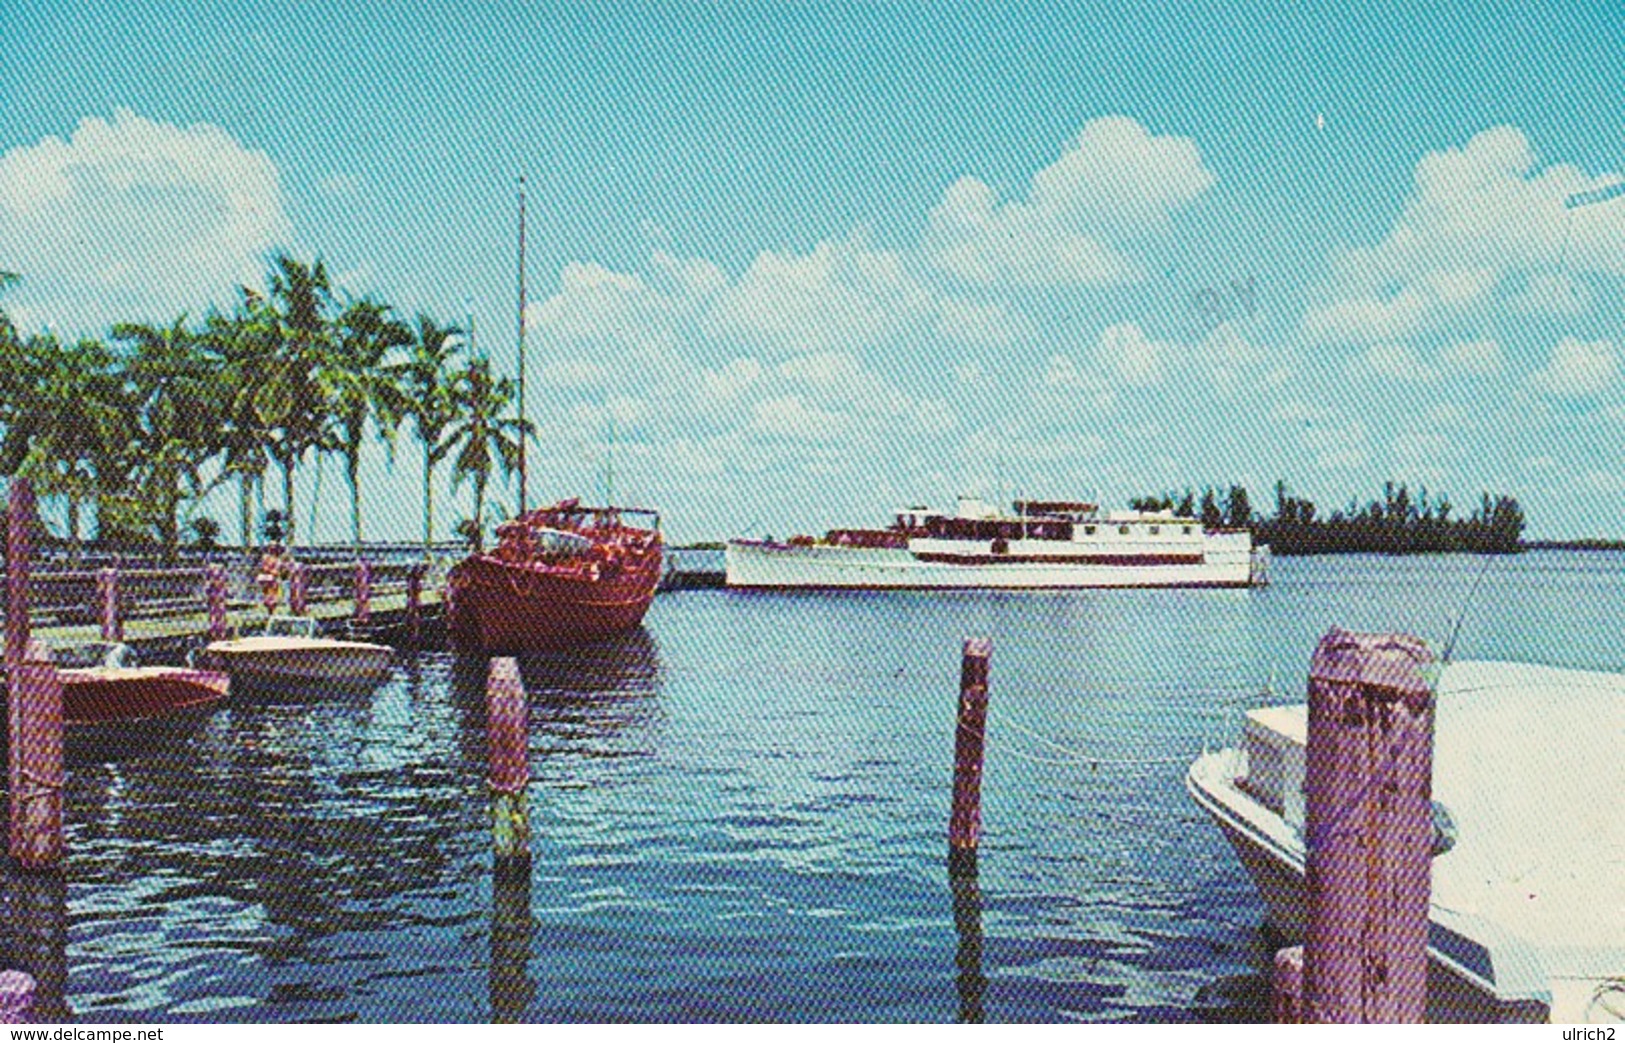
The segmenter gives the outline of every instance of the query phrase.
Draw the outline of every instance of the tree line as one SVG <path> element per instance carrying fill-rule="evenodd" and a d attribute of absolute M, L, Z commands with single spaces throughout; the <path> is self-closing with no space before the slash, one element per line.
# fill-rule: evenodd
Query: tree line
<path fill-rule="evenodd" d="M 1468 515 L 1460 516 L 1447 496 L 1431 497 L 1424 486 L 1413 496 L 1405 483 L 1385 482 L 1381 498 L 1362 505 L 1354 498 L 1343 508 L 1322 516 L 1313 501 L 1291 495 L 1284 481 L 1276 482 L 1276 511 L 1271 517 L 1253 510 L 1247 491 L 1241 485 L 1230 485 L 1227 491 L 1205 488 L 1199 499 L 1194 491 L 1135 497 L 1129 505 L 1136 510 L 1169 510 L 1179 516 L 1200 518 L 1206 528 L 1247 528 L 1260 543 L 1267 543 L 1274 553 L 1289 555 L 1354 552 L 1403 553 L 1515 553 L 1521 550 L 1525 516 L 1516 498 L 1483 493 L 1476 508 Z"/>
<path fill-rule="evenodd" d="M 103 545 L 157 547 L 173 559 L 188 527 L 201 542 L 213 542 L 221 527 L 210 517 L 187 518 L 200 501 L 222 485 L 237 485 L 238 534 L 245 547 L 260 537 L 291 544 L 295 537 L 295 475 L 309 460 L 326 455 L 340 457 L 349 486 L 352 537 L 359 553 L 364 533 L 359 464 L 364 444 L 375 438 L 387 446 L 391 463 L 402 429 L 410 425 L 423 461 L 423 541 L 432 543 L 436 468 L 450 458 L 454 488 L 471 479 L 475 494 L 474 516 L 459 527 L 475 543 L 483 529 L 487 485 L 495 471 L 512 472 L 530 426 L 513 413 L 515 382 L 493 373 L 488 355 L 474 351 L 467 332 L 419 312 L 411 322 L 374 297 L 349 298 L 336 291 L 321 260 L 308 263 L 283 253 L 271 260 L 265 294 L 242 286 L 230 311 L 211 309 L 197 322 L 183 314 L 167 325 L 116 323 L 105 337 L 63 341 L 51 332 L 23 335 L 0 309 L 0 474 L 30 478 L 38 492 L 66 505 L 66 542 L 75 556 L 80 552 L 87 509 L 95 516 L 94 540 Z M 280 478 L 281 505 L 264 511 L 256 534 L 254 504 L 265 502 L 267 481 Z M 0 271 L 0 290 L 18 281 L 17 275 Z"/>

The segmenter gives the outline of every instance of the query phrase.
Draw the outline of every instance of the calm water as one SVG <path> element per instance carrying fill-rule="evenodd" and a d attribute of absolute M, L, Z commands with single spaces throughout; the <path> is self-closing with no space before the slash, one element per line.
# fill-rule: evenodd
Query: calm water
<path fill-rule="evenodd" d="M 1004 594 L 777 595 L 700 590 L 662 595 L 639 635 L 590 653 L 523 664 L 531 704 L 533 867 L 530 879 L 492 883 L 480 684 L 439 653 L 405 659 L 393 681 L 370 695 L 310 703 L 239 705 L 115 760 L 81 759 L 69 774 L 67 884 L 7 877 L 0 961 L 29 966 L 78 1018 L 97 1020 L 955 1020 L 1227 1020 L 1263 1018 L 1267 945 L 1258 932 L 1262 909 L 1227 846 L 1183 794 L 1183 767 L 1205 744 L 1233 740 L 1240 709 L 1266 701 L 1298 701 L 1309 651 L 1327 626 L 1413 630 L 1442 644 L 1483 569 L 1482 558 L 1276 560 L 1271 589 Z M 1611 670 L 1625 669 L 1625 555 L 1539 553 L 1491 562 L 1461 626 L 1457 657 L 1505 657 Z M 980 886 L 952 888 L 944 864 L 959 646 L 968 634 L 994 639 Z"/>

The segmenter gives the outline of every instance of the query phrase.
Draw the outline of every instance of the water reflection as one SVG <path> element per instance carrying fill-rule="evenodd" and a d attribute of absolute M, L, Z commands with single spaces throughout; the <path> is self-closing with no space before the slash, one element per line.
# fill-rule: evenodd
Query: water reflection
<path fill-rule="evenodd" d="M 489 998 L 492 1024 L 513 1024 L 523 1022 L 537 989 L 530 975 L 534 922 L 531 910 L 531 868 L 528 863 L 518 867 L 498 867 L 493 875 L 490 937 Z"/>
<path fill-rule="evenodd" d="M 982 970 L 982 902 L 977 873 L 972 870 L 967 872 L 951 872 L 950 877 L 955 925 L 958 941 L 955 963 L 957 969 L 956 986 L 959 998 L 958 1022 L 978 1024 L 985 1020 L 983 1000 L 988 981 Z"/>
<path fill-rule="evenodd" d="M 61 872 L 26 872 L 8 868 L 0 871 L 0 958 L 0 966 L 20 969 L 33 976 L 36 984 L 32 1015 L 39 1022 L 64 1022 L 73 1018 L 73 1012 L 67 1001 L 67 890 L 65 878 Z"/>

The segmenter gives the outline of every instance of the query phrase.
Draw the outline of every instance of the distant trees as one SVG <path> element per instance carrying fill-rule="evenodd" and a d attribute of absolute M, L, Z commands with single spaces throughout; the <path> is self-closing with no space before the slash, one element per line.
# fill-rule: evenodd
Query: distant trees
<path fill-rule="evenodd" d="M 1467 517 L 1454 516 L 1455 507 L 1446 496 L 1432 497 L 1424 487 L 1413 495 L 1405 483 L 1385 482 L 1382 496 L 1362 506 L 1353 498 L 1345 508 L 1323 516 L 1311 500 L 1291 495 L 1284 481 L 1276 482 L 1276 513 L 1268 517 L 1254 513 L 1245 487 L 1232 484 L 1224 494 L 1210 486 L 1204 490 L 1197 508 L 1193 491 L 1131 498 L 1130 507 L 1140 510 L 1168 510 L 1185 517 L 1200 517 L 1205 528 L 1250 528 L 1259 542 L 1269 544 L 1275 553 L 1287 555 L 1350 552 L 1411 553 L 1515 553 L 1521 550 L 1525 516 L 1516 498 L 1482 493 L 1478 507 Z"/>

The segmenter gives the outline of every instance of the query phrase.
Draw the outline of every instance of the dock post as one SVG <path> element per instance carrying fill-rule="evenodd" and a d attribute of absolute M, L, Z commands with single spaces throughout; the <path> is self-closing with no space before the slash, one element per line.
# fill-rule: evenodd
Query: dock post
<path fill-rule="evenodd" d="M 1273 1016 L 1275 1024 L 1300 1024 L 1304 1022 L 1303 1011 L 1303 972 L 1304 950 L 1301 945 L 1277 950 L 1274 959 L 1273 997 Z"/>
<path fill-rule="evenodd" d="M 101 640 L 108 642 L 123 642 L 123 622 L 120 615 L 119 596 L 119 576 L 117 568 L 107 567 L 98 571 L 98 589 L 100 597 L 100 620 Z"/>
<path fill-rule="evenodd" d="M 205 589 L 207 600 L 208 640 L 217 641 L 225 639 L 228 633 L 227 597 L 227 583 L 224 565 L 212 563 L 207 566 Z"/>
<path fill-rule="evenodd" d="M 302 562 L 294 562 L 289 569 L 289 613 L 295 616 L 305 616 L 308 612 L 308 566 Z"/>
<path fill-rule="evenodd" d="M 409 568 L 406 581 L 406 619 L 409 641 L 414 647 L 419 644 L 421 631 L 421 602 L 423 581 L 426 571 L 426 566 L 418 562 Z"/>
<path fill-rule="evenodd" d="M 31 486 L 27 478 L 12 478 L 8 493 L 7 562 L 7 599 L 5 661 L 7 677 L 15 679 L 30 636 L 29 602 L 30 598 L 31 528 L 33 523 L 35 506 Z M 10 688 L 10 750 L 18 749 L 17 728 L 16 684 L 12 681 Z M 16 792 L 16 777 L 13 773 L 11 792 Z"/>
<path fill-rule="evenodd" d="M 63 854 L 62 806 L 63 764 L 63 690 L 50 650 L 42 641 L 31 639 L 11 681 L 10 825 L 9 848 L 12 859 L 24 869 L 48 869 L 59 865 Z"/>
<path fill-rule="evenodd" d="M 487 677 L 488 773 L 492 799 L 492 818 L 494 849 L 494 867 L 497 873 L 528 872 L 530 857 L 530 835 L 526 791 L 530 777 L 528 761 L 528 708 L 517 661 L 511 657 L 497 657 L 490 661 Z"/>
<path fill-rule="evenodd" d="M 24 1024 L 30 1022 L 36 985 L 33 977 L 19 970 L 0 971 L 0 1024 Z"/>
<path fill-rule="evenodd" d="M 1416 1023 L 1425 1015 L 1428 914 L 1430 893 L 1433 691 L 1426 675 L 1434 659 L 1424 642 L 1410 636 L 1353 634 L 1334 627 L 1322 639 L 1311 662 L 1305 784 L 1307 869 L 1310 921 L 1304 944 L 1303 1018 L 1317 1023 Z"/>
<path fill-rule="evenodd" d="M 968 638 L 963 646 L 955 747 L 955 764 L 953 798 L 949 832 L 949 862 L 951 873 L 976 873 L 980 823 L 980 788 L 984 757 L 984 747 L 991 641 L 985 638 Z"/>
<path fill-rule="evenodd" d="M 367 559 L 359 559 L 356 564 L 354 592 L 354 623 L 366 626 L 370 621 L 371 565 Z"/>

